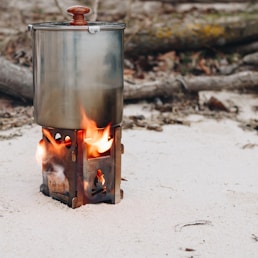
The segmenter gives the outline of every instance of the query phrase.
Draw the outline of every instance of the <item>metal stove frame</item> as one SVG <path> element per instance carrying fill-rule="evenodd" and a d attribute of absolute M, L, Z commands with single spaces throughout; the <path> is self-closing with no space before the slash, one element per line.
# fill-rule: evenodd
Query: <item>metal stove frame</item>
<path fill-rule="evenodd" d="M 42 140 L 45 147 L 46 155 L 42 162 L 42 170 L 43 182 L 39 190 L 46 195 L 62 202 L 73 208 L 76 208 L 84 204 L 105 202 L 114 204 L 119 202 L 123 197 L 123 192 L 120 188 L 121 180 L 121 155 L 124 151 L 123 143 L 121 145 L 121 126 L 110 127 L 110 135 L 113 139 L 111 149 L 99 157 L 93 158 L 88 158 L 87 155 L 86 143 L 84 141 L 85 130 L 81 129 L 76 130 L 68 129 L 62 129 L 43 127 L 42 132 L 43 136 Z M 57 155 L 55 147 L 44 133 L 43 129 L 48 131 L 57 144 L 65 144 L 65 151 L 61 154 Z"/>

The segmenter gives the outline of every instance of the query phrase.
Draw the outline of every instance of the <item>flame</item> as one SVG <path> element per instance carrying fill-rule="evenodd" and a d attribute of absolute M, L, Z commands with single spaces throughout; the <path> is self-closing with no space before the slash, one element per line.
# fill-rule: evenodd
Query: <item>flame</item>
<path fill-rule="evenodd" d="M 85 135 L 84 142 L 86 143 L 87 147 L 87 155 L 90 157 L 97 157 L 101 155 L 103 153 L 107 151 L 111 148 L 113 141 L 109 134 L 110 134 L 110 124 L 103 129 L 99 129 L 96 124 L 96 122 L 88 118 L 85 113 L 83 109 L 81 107 L 81 112 L 82 116 L 81 127 L 86 130 L 85 131 Z"/>
<path fill-rule="evenodd" d="M 42 161 L 45 159 L 46 155 L 45 145 L 43 139 L 41 139 L 38 144 L 37 146 L 36 155 L 36 161 L 39 163 L 37 164 L 42 164 Z"/>
<path fill-rule="evenodd" d="M 85 132 L 84 141 L 86 145 L 87 151 L 87 157 L 98 157 L 102 154 L 108 151 L 112 146 L 113 140 L 110 136 L 110 124 L 103 129 L 98 128 L 96 122 L 88 118 L 85 113 L 81 107 L 81 112 L 82 118 L 81 123 L 81 127 Z M 48 140 L 51 143 L 48 145 L 48 156 L 46 151 L 47 149 L 46 142 L 42 139 L 38 144 L 36 154 L 36 159 L 39 164 L 42 164 L 42 162 L 47 162 L 45 161 L 51 157 L 48 157 L 50 153 L 55 156 L 62 157 L 66 150 L 66 147 L 69 147 L 71 144 L 71 140 L 69 136 L 66 136 L 63 141 L 56 140 L 47 129 L 43 128 L 42 130 L 43 134 Z"/>
<path fill-rule="evenodd" d="M 101 183 L 101 185 L 104 185 L 105 184 L 105 180 L 104 175 L 100 169 L 97 170 L 97 175 L 96 176 L 99 183 Z"/>
<path fill-rule="evenodd" d="M 69 139 L 64 142 L 65 143 L 60 142 L 60 143 L 56 141 L 49 131 L 43 128 L 42 131 L 44 135 L 49 141 L 52 144 L 48 147 L 51 148 L 51 153 L 60 157 L 61 156 L 62 156 L 65 150 L 65 147 L 71 144 L 71 142 Z M 43 139 L 41 139 L 38 144 L 36 152 L 36 159 L 39 164 L 42 164 L 42 162 L 46 162 L 49 157 L 51 156 L 47 157 L 46 148 L 46 144 Z"/>

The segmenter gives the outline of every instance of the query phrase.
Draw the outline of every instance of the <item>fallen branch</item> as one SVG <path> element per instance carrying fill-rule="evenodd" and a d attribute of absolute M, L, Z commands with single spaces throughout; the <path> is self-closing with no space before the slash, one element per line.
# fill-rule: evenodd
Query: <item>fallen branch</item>
<path fill-rule="evenodd" d="M 231 75 L 225 76 L 200 76 L 178 77 L 172 76 L 168 78 L 140 84 L 131 84 L 125 81 L 124 96 L 124 100 L 136 100 L 152 98 L 157 97 L 169 97 L 178 92 L 182 90 L 189 92 L 195 92 L 209 90 L 219 91 L 220 90 L 234 90 L 253 89 L 258 87 L 258 72 L 245 71 Z"/>
<path fill-rule="evenodd" d="M 159 53 L 174 50 L 182 51 L 206 48 L 223 48 L 227 46 L 241 44 L 246 42 L 257 41 L 258 37 L 258 14 L 243 10 L 236 13 L 228 14 L 221 12 L 215 14 L 211 13 L 202 13 L 198 19 L 191 15 L 186 15 L 178 13 L 166 14 L 154 17 L 152 26 L 146 21 L 143 25 L 140 30 L 135 30 L 140 22 L 137 20 L 131 20 L 125 33 L 125 54 L 131 56 L 136 56 L 140 54 Z"/>
<path fill-rule="evenodd" d="M 27 68 L 16 65 L 7 60 L 3 58 L 0 58 L 0 92 L 10 95 L 16 98 L 18 98 L 25 102 L 30 101 L 32 100 L 33 96 L 33 79 L 31 70 Z"/>

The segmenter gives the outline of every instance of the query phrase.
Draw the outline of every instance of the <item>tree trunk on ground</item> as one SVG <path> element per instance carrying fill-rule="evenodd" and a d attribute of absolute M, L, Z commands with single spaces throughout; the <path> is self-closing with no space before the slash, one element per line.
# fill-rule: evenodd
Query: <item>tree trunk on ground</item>
<path fill-rule="evenodd" d="M 0 58 L 0 91 L 8 95 L 10 95 L 16 98 L 18 98 L 25 102 L 30 101 L 32 101 L 33 93 L 33 79 L 31 70 L 27 68 L 16 65 L 7 60 L 3 58 Z"/>
<path fill-rule="evenodd" d="M 130 56 L 133 55 L 157 53 L 174 50 L 183 50 L 185 51 L 210 47 L 221 48 L 229 45 L 236 44 L 258 40 L 258 12 L 247 12 L 244 11 L 240 12 L 227 14 L 225 13 L 201 13 L 199 18 L 176 13 L 161 15 L 154 15 L 152 21 L 147 20 L 139 22 L 138 20 L 131 19 L 128 24 L 128 28 L 125 32 L 125 53 Z"/>
<path fill-rule="evenodd" d="M 134 100 L 147 99 L 157 97 L 169 97 L 176 93 L 180 91 L 193 92 L 212 90 L 216 91 L 223 90 L 234 90 L 253 89 L 258 87 L 258 72 L 252 72 L 248 71 L 226 76 L 204 76 L 182 77 L 174 77 L 174 76 L 161 80 L 134 85 L 133 84 L 125 83 L 124 94 L 124 100 Z"/>

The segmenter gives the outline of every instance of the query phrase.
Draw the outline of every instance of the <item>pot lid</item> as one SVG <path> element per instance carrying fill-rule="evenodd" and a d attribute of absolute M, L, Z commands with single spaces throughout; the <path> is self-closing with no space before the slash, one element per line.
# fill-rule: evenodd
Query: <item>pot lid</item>
<path fill-rule="evenodd" d="M 31 24 L 28 26 L 29 30 L 33 29 L 38 30 L 90 30 L 88 31 L 95 30 L 97 31 L 102 30 L 121 30 L 125 29 L 125 23 L 105 22 L 89 22 L 84 19 L 84 15 L 88 14 L 91 10 L 87 7 L 77 5 L 68 8 L 67 11 L 69 14 L 73 15 L 73 19 L 69 22 L 48 22 Z"/>
<path fill-rule="evenodd" d="M 103 22 L 88 22 L 87 25 L 81 26 L 76 26 L 72 25 L 72 27 L 69 22 L 46 22 L 42 23 L 37 23 L 28 25 L 29 29 L 42 30 L 89 30 L 91 27 L 96 26 L 100 28 L 100 30 L 120 30 L 125 29 L 125 23 L 121 23 Z"/>

